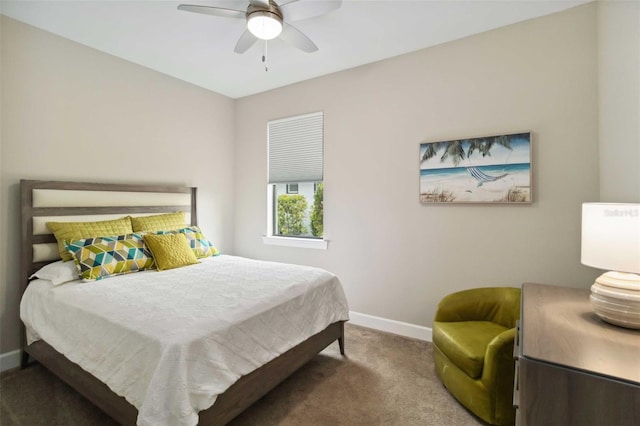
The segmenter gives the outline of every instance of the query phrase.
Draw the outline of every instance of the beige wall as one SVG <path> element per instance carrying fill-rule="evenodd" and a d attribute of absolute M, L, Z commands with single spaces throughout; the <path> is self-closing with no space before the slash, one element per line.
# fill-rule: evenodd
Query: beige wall
<path fill-rule="evenodd" d="M 527 281 L 588 288 L 597 272 L 580 264 L 580 226 L 581 202 L 598 199 L 598 105 L 596 5 L 591 4 L 559 13 L 243 99 L 237 101 L 237 117 L 243 123 L 236 128 L 236 152 L 248 154 L 236 156 L 236 223 L 235 248 L 238 255 L 319 266 L 329 269 L 342 279 L 352 311 L 429 327 L 438 301 L 449 292 L 479 286 L 518 286 Z M 266 246 L 260 240 L 266 229 L 266 153 L 265 132 L 267 120 L 314 111 L 325 111 L 325 235 L 330 241 L 328 251 Z M 525 131 L 533 131 L 534 204 L 525 206 L 485 205 L 421 205 L 418 200 L 418 147 L 420 142 Z"/>
<path fill-rule="evenodd" d="M 19 348 L 18 292 L 19 202 L 18 182 L 20 178 L 126 183 L 160 183 L 193 185 L 199 188 L 199 221 L 206 235 L 225 252 L 233 251 L 233 180 L 234 100 L 222 96 L 28 26 L 3 16 L 1 22 L 2 76 L 1 219 L 1 246 L 0 289 L 1 315 L 0 354 Z"/>
<path fill-rule="evenodd" d="M 1 317 L 0 354 L 18 348 L 17 240 L 19 178 L 124 182 L 183 183 L 200 187 L 200 221 L 207 234 L 227 253 L 324 267 L 340 275 L 353 311 L 430 327 L 436 303 L 443 295 L 459 289 L 485 285 L 518 286 L 526 280 L 587 288 L 599 271 L 580 265 L 580 202 L 600 199 L 623 201 L 638 201 L 637 177 L 640 159 L 627 154 L 638 151 L 638 119 L 629 113 L 621 123 L 617 116 L 637 104 L 613 102 L 624 87 L 638 90 L 638 80 L 628 72 L 621 83 L 617 69 L 638 66 L 638 56 L 621 54 L 620 47 L 638 32 L 629 15 L 638 9 L 608 9 L 592 4 L 402 56 L 235 101 L 2 17 L 1 117 L 0 291 Z M 535 202 L 530 206 L 422 205 L 418 202 L 418 147 L 420 142 L 527 130 L 533 131 Z M 266 122 L 270 119 L 321 110 L 325 113 L 325 235 L 331 240 L 328 251 L 264 246 L 261 240 L 266 228 Z M 104 143 L 123 154 L 101 169 L 86 162 Z M 134 170 L 128 157 L 145 158 Z M 624 128 L 624 137 L 610 136 Z"/>
<path fill-rule="evenodd" d="M 613 202 L 640 202 L 640 8 L 640 1 L 601 1 L 598 5 L 598 40 L 599 122 L 600 166 L 600 201 Z"/>

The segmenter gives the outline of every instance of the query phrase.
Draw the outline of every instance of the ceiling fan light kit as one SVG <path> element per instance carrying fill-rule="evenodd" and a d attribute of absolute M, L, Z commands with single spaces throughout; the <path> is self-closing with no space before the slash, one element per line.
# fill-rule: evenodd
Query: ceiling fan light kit
<path fill-rule="evenodd" d="M 271 40 L 277 37 L 282 31 L 282 19 L 277 15 L 269 11 L 256 11 L 248 15 L 247 27 L 250 32 L 256 37 L 263 40 Z"/>

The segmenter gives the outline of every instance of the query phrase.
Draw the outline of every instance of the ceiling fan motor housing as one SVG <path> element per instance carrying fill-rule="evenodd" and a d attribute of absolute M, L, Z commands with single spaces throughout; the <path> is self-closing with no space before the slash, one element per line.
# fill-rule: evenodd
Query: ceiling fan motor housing
<path fill-rule="evenodd" d="M 250 4 L 247 10 L 247 19 L 249 19 L 251 15 L 257 12 L 263 12 L 272 15 L 274 19 L 278 19 L 281 23 L 283 21 L 283 17 L 282 13 L 277 5 L 271 0 L 268 7 L 257 6 Z"/>

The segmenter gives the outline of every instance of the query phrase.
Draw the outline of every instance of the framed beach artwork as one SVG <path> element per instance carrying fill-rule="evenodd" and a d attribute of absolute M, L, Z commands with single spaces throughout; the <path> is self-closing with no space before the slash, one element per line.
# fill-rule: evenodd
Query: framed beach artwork
<path fill-rule="evenodd" d="M 420 144 L 420 202 L 425 203 L 496 203 L 519 204 L 532 202 L 531 177 L 531 132 L 436 142 L 425 142 Z"/>

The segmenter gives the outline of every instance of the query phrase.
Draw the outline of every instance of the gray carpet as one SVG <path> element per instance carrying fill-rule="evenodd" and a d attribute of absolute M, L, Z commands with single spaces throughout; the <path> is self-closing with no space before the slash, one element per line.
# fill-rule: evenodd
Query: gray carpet
<path fill-rule="evenodd" d="M 346 324 L 346 357 L 341 356 L 335 343 L 235 419 L 231 426 L 266 425 L 450 425 L 460 426 L 484 424 L 456 402 L 437 379 L 434 371 L 431 344 Z M 116 425 L 114 421 L 38 364 L 33 364 L 25 370 L 3 373 L 0 377 L 0 425 L 7 426 L 63 425 L 67 426 Z"/>

